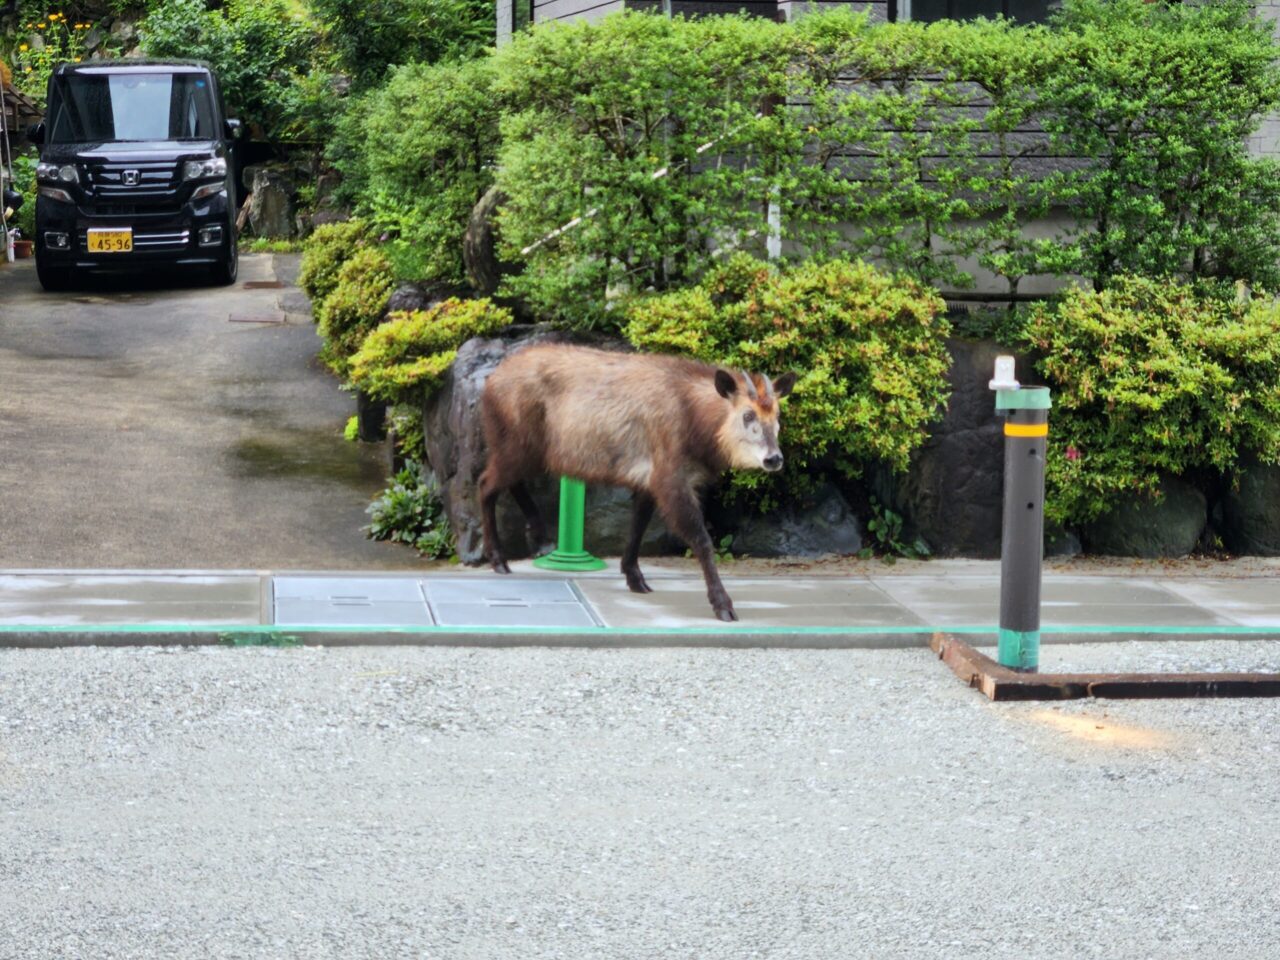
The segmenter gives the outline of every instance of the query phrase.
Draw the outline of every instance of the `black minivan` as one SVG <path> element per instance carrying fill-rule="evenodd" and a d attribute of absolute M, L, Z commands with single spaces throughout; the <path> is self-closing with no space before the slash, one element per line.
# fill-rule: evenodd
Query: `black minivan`
<path fill-rule="evenodd" d="M 153 270 L 179 266 L 203 267 L 220 284 L 234 283 L 237 271 L 235 143 L 241 129 L 238 120 L 228 120 L 215 76 L 205 63 L 180 61 L 123 60 L 61 65 L 49 80 L 45 121 L 29 129 L 29 138 L 40 147 L 37 183 L 35 252 L 38 277 L 45 290 L 64 290 L 86 271 Z"/>

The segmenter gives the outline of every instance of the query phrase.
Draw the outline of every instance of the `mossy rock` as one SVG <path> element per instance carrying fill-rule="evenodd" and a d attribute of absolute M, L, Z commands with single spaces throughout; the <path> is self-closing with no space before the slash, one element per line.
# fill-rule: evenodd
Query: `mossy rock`
<path fill-rule="evenodd" d="M 1184 557 L 1191 553 L 1199 542 L 1207 522 L 1207 501 L 1205 495 L 1193 485 L 1179 478 L 1167 477 L 1162 481 L 1160 498 L 1134 497 L 1117 504 L 1111 511 L 1084 527 L 1081 532 L 1085 550 L 1092 554 L 1153 559 Z"/>

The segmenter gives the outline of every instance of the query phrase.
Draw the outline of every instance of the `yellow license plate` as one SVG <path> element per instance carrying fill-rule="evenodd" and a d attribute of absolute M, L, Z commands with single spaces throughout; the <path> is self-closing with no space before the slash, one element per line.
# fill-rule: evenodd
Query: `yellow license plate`
<path fill-rule="evenodd" d="M 113 230 L 90 229 L 87 234 L 87 247 L 89 252 L 107 253 L 128 252 L 132 250 L 132 229 Z"/>

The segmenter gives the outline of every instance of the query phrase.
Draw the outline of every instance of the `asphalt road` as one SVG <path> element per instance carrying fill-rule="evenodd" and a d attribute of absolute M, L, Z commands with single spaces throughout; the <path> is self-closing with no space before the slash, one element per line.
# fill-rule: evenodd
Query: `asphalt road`
<path fill-rule="evenodd" d="M 1280 798 L 1277 794 L 1280 700 L 992 705 L 962 685 L 925 651 L 491 651 L 421 648 L 108 650 L 0 651 L 0 959 L 14 958 L 520 958 L 875 958 L 1116 958 L 1262 960 L 1280 955 Z M 1188 643 L 1159 647 L 1162 668 L 1255 662 L 1258 647 Z M 1152 645 L 1115 644 L 1077 651 L 1082 663 L 1131 668 L 1150 661 Z"/>
<path fill-rule="evenodd" d="M 412 552 L 364 540 L 360 527 L 369 520 L 363 510 L 385 483 L 385 450 L 344 442 L 342 430 L 355 402 L 314 359 L 319 341 L 307 314 L 281 311 L 288 290 L 244 288 L 243 280 L 274 280 L 271 255 L 244 257 L 240 285 L 222 289 L 176 275 L 111 282 L 68 294 L 42 293 L 30 259 L 0 269 L 0 568 L 356 568 L 412 566 Z M 232 322 L 232 318 L 289 318 L 285 324 Z"/>

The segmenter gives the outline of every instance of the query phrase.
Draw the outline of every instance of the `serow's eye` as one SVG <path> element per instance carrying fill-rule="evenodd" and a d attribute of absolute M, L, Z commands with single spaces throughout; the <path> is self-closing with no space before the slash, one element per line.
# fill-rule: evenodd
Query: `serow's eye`
<path fill-rule="evenodd" d="M 748 426 L 756 421 L 757 417 L 754 411 L 749 410 L 744 413 L 743 418 L 744 424 Z"/>

